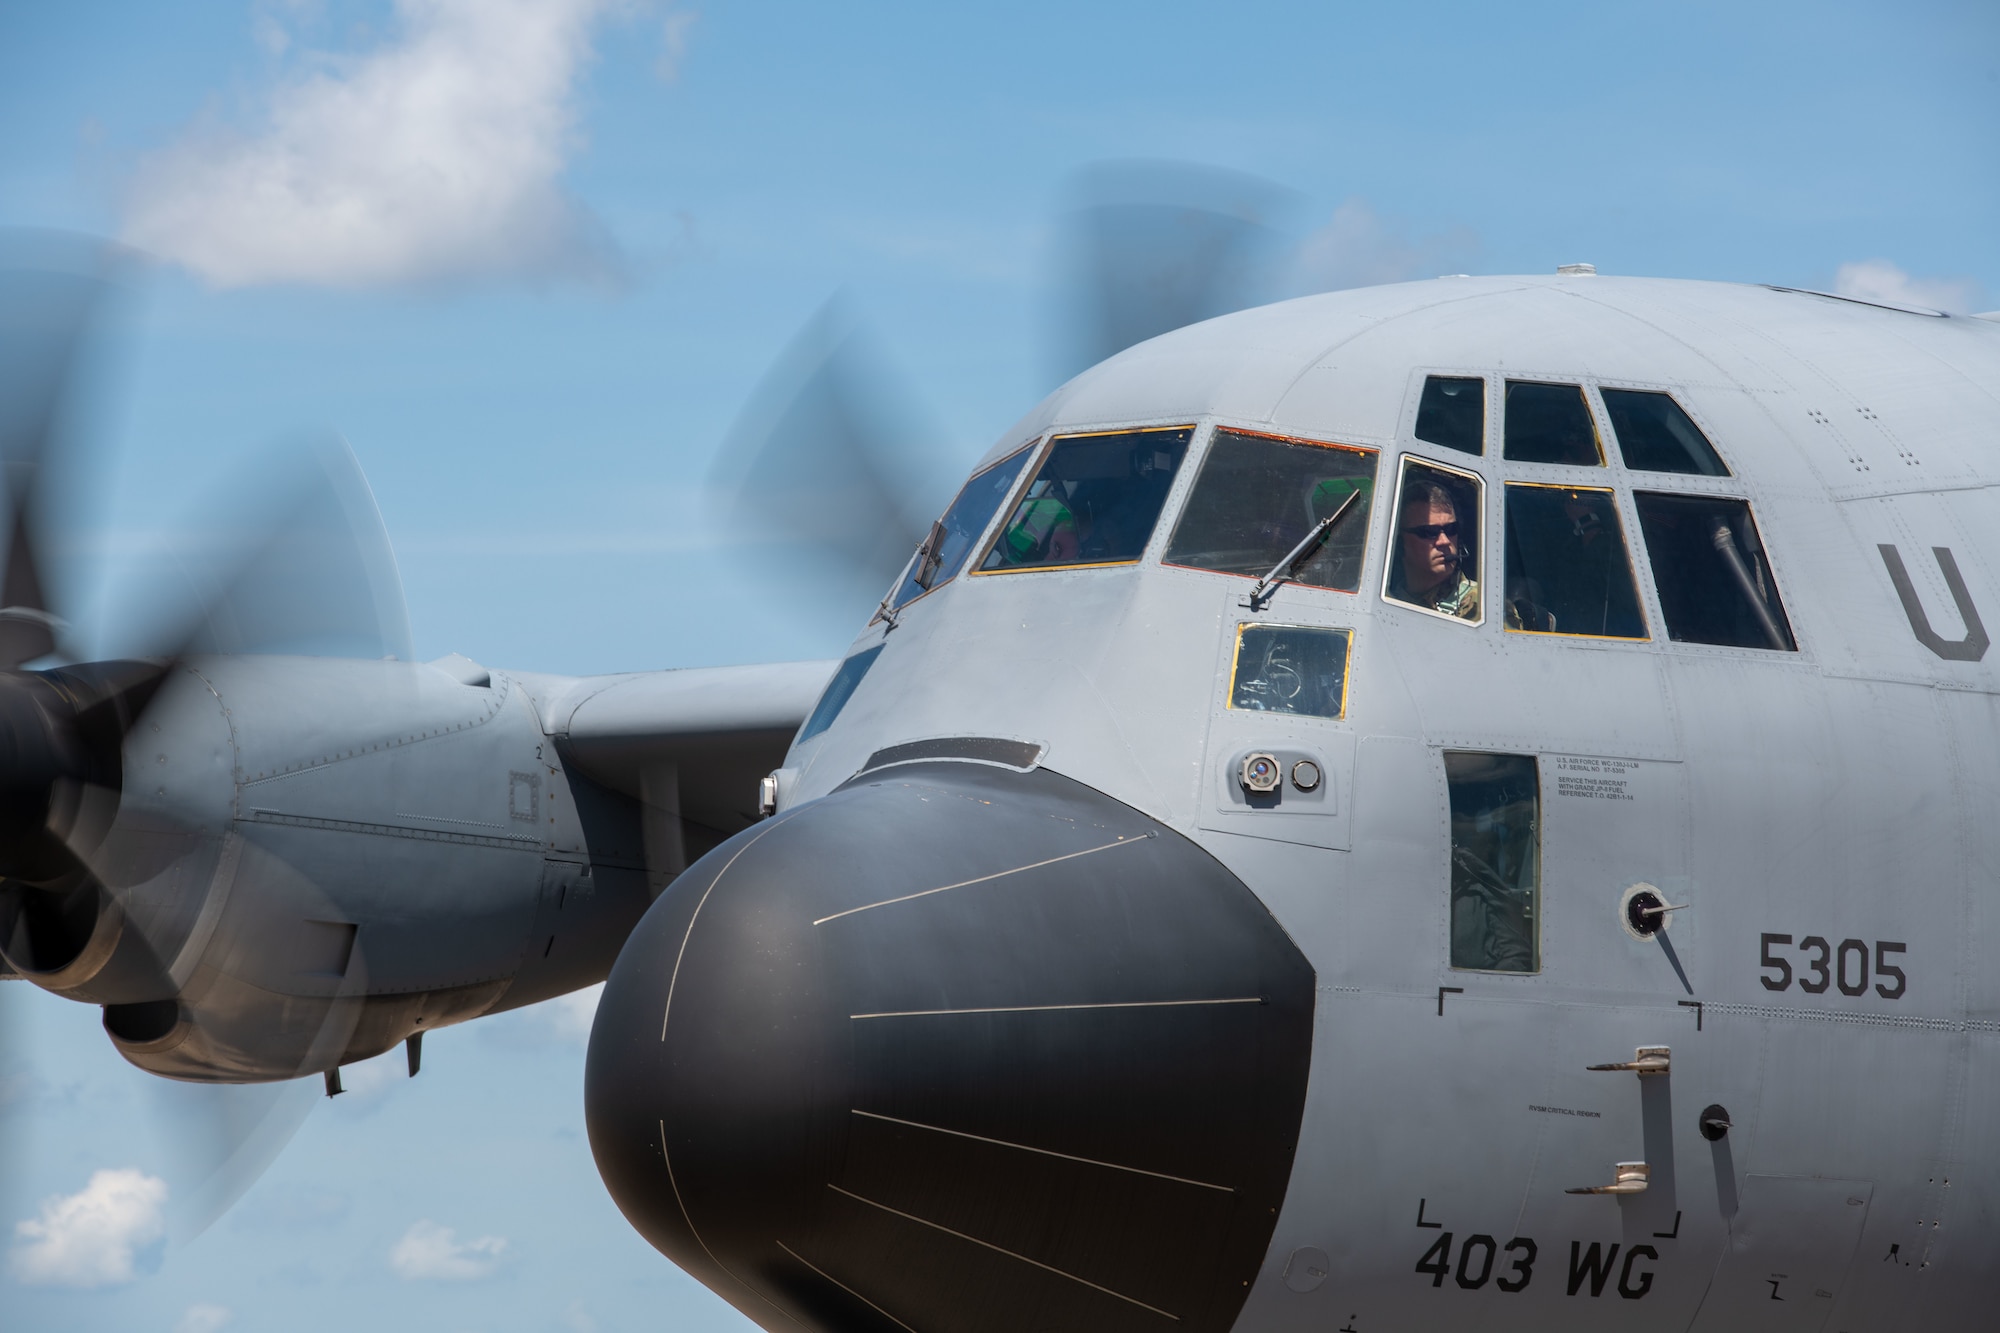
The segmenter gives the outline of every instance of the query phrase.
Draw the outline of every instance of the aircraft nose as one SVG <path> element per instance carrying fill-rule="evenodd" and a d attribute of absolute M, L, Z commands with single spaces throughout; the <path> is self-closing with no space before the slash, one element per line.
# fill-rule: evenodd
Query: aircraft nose
<path fill-rule="evenodd" d="M 609 979 L 594 1023 L 586 1080 L 587 1123 L 597 1164 L 618 1206 L 652 1244 L 764 1326 L 829 1330 L 1226 1330 L 1263 1261 L 1289 1175 L 1306 1089 L 1315 990 L 1312 968 L 1256 896 L 1203 849 L 1137 811 L 1057 774 L 959 762 L 883 768 L 732 838 L 676 880 L 634 931 Z"/>

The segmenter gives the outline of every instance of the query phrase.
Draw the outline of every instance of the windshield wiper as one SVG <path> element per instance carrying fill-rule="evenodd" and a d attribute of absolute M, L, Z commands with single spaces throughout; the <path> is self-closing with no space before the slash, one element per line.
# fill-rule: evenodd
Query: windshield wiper
<path fill-rule="evenodd" d="M 1711 541 L 1744 596 L 1771 647 L 1779 651 L 1790 651 L 1791 646 L 1773 614 L 1758 580 L 1752 574 L 1734 538 L 1728 520 L 1718 515 L 1712 519 Z"/>
<path fill-rule="evenodd" d="M 924 591 L 929 591 L 941 565 L 946 528 L 941 520 L 934 522 L 916 550 L 910 570 L 911 580 Z M 891 605 L 902 585 L 899 578 L 878 605 L 876 616 L 881 619 L 889 630 L 896 628 L 900 609 Z"/>
<path fill-rule="evenodd" d="M 1346 497 L 1332 514 L 1315 525 L 1289 554 L 1279 561 L 1253 588 L 1247 601 L 1242 604 L 1254 611 L 1260 611 L 1269 605 L 1279 586 L 1293 579 L 1306 562 L 1318 553 L 1336 525 L 1360 496 L 1361 491 L 1357 488 Z"/>

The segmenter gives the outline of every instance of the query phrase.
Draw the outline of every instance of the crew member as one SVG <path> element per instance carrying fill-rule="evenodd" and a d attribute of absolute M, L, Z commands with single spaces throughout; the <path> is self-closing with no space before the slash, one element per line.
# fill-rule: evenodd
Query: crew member
<path fill-rule="evenodd" d="M 1462 568 L 1465 561 L 1457 503 L 1446 487 L 1428 478 L 1414 477 L 1405 483 L 1399 511 L 1398 558 L 1390 589 L 1391 597 L 1462 619 L 1475 620 L 1480 616 L 1480 586 Z"/>

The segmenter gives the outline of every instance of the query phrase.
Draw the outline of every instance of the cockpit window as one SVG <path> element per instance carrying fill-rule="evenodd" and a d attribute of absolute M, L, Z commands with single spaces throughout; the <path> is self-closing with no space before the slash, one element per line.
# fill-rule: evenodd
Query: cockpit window
<path fill-rule="evenodd" d="M 1676 641 L 1796 652 L 1797 648 L 1748 504 L 1743 500 L 1638 492 L 1634 497 L 1669 637 Z"/>
<path fill-rule="evenodd" d="M 1397 504 L 1384 583 L 1384 598 L 1475 624 L 1483 620 L 1479 580 L 1480 528 L 1484 482 L 1474 474 L 1405 456 L 1397 490 Z"/>
<path fill-rule="evenodd" d="M 1425 381 L 1413 433 L 1416 439 L 1472 455 L 1482 454 L 1485 419 L 1485 381 L 1481 378 L 1430 376 Z"/>
<path fill-rule="evenodd" d="M 1133 562 L 1143 553 L 1194 431 L 1192 426 L 1060 436 L 1053 441 L 1042 466 L 982 562 L 983 572 Z"/>
<path fill-rule="evenodd" d="M 1350 630 L 1250 623 L 1239 625 L 1229 708 L 1242 710 L 1283 713 L 1337 719 L 1344 715 Z"/>
<path fill-rule="evenodd" d="M 1600 391 L 1627 469 L 1712 476 L 1729 476 L 1728 470 L 1708 440 L 1671 395 L 1663 392 L 1605 388 Z"/>
<path fill-rule="evenodd" d="M 1636 639 L 1647 636 L 1617 507 L 1610 489 L 1511 484 L 1506 486 L 1505 557 L 1506 628 L 1528 632 Z"/>
<path fill-rule="evenodd" d="M 802 744 L 828 729 L 851 698 L 862 679 L 884 649 L 880 644 L 851 656 L 842 662 L 829 682 L 801 730 L 796 743 Z"/>
<path fill-rule="evenodd" d="M 1218 428 L 1165 556 L 1166 563 L 1255 577 L 1265 576 L 1325 520 L 1339 515 L 1316 552 L 1299 567 L 1291 582 L 1352 592 L 1359 587 L 1377 459 L 1375 452 Z"/>
<path fill-rule="evenodd" d="M 890 605 L 899 607 L 956 576 L 969 552 L 1011 490 L 1032 451 L 1025 448 L 973 476 L 934 527 L 905 572 Z"/>
<path fill-rule="evenodd" d="M 1503 454 L 1508 461 L 1601 467 L 1604 461 L 1598 435 L 1580 385 L 1508 380 L 1506 385 Z"/>
<path fill-rule="evenodd" d="M 1444 756 L 1450 807 L 1450 966 L 1459 969 L 1524 973 L 1539 971 L 1539 898 L 1538 777 L 1535 757 L 1446 750 Z"/>

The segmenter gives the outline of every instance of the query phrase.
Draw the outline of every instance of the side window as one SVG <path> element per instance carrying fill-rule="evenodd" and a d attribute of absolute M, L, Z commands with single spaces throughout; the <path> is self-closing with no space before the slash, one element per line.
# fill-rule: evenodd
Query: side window
<path fill-rule="evenodd" d="M 899 607 L 956 576 L 969 552 L 1011 490 L 1032 451 L 1026 448 L 973 476 L 934 527 L 905 572 L 890 605 Z"/>
<path fill-rule="evenodd" d="M 1539 861 L 1537 761 L 1533 756 L 1444 751 L 1450 810 L 1450 967 L 1461 969 L 1521 973 L 1539 972 Z"/>
<path fill-rule="evenodd" d="M 1261 578 L 1293 551 L 1321 520 L 1340 515 L 1316 553 L 1300 568 L 1293 582 L 1351 592 L 1359 587 L 1377 459 L 1374 451 L 1217 429 L 1165 556 L 1166 563 Z"/>
<path fill-rule="evenodd" d="M 1285 713 L 1339 719 L 1344 715 L 1347 665 L 1351 634 L 1349 630 L 1266 624 L 1239 624 L 1229 708 L 1242 710 Z"/>
<path fill-rule="evenodd" d="M 1482 378 L 1430 376 L 1425 381 L 1413 433 L 1416 439 L 1472 455 L 1482 454 L 1485 422 L 1485 382 Z"/>
<path fill-rule="evenodd" d="M 1729 476 L 1728 470 L 1708 440 L 1671 395 L 1661 392 L 1605 388 L 1600 390 L 1625 466 L 1632 470 L 1712 476 Z"/>
<path fill-rule="evenodd" d="M 1192 437 L 1191 427 L 1109 432 L 1056 437 L 1041 468 L 980 565 L 981 571 L 1000 571 L 1136 561 L 1143 552 Z"/>
<path fill-rule="evenodd" d="M 1504 456 L 1508 461 L 1602 467 L 1604 459 L 1594 422 L 1580 385 L 1508 380 L 1506 384 L 1504 426 Z"/>
<path fill-rule="evenodd" d="M 1638 492 L 1634 498 L 1669 637 L 1676 641 L 1795 652 L 1796 646 L 1747 501 L 1710 497 Z"/>
<path fill-rule="evenodd" d="M 799 733 L 796 743 L 803 743 L 827 730 L 847 704 L 861 681 L 882 651 L 881 644 L 848 657 L 840 664 Z"/>
<path fill-rule="evenodd" d="M 1397 489 L 1395 517 L 1391 527 L 1383 593 L 1386 599 L 1473 623 L 1483 621 L 1479 580 L 1480 530 L 1484 483 L 1474 474 L 1405 456 Z"/>
<path fill-rule="evenodd" d="M 1635 639 L 1646 638 L 1646 629 L 1617 508 L 1611 490 L 1509 483 L 1505 489 L 1505 621 L 1507 629 L 1530 632 Z"/>

